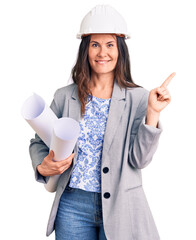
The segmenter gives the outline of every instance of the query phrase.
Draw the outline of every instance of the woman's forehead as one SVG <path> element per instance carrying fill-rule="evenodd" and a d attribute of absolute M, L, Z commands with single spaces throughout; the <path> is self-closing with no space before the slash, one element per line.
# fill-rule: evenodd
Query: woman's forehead
<path fill-rule="evenodd" d="M 105 42 L 116 41 L 116 35 L 112 34 L 92 34 L 91 37 L 91 41 L 101 42 Z"/>

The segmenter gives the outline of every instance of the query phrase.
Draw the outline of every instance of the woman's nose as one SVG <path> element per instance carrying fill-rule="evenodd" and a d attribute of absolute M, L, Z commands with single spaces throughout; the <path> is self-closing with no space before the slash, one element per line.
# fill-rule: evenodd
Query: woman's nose
<path fill-rule="evenodd" d="M 99 57 L 103 57 L 107 56 L 107 49 L 104 47 L 100 47 L 98 54 Z"/>

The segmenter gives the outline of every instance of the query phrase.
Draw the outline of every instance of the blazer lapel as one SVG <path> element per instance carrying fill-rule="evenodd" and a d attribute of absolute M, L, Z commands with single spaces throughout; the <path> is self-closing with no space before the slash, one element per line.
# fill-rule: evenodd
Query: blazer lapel
<path fill-rule="evenodd" d="M 77 94 L 77 85 L 76 85 L 73 91 L 71 98 L 69 100 L 69 117 L 74 119 L 79 122 L 81 119 L 81 106 L 80 101 Z"/>
<path fill-rule="evenodd" d="M 80 101 L 78 97 L 77 90 L 77 86 L 76 84 L 71 97 L 69 100 L 68 107 L 68 117 L 69 117 L 79 122 L 81 119 L 81 106 Z M 74 151 L 75 155 L 73 161 L 73 166 L 75 165 L 76 161 L 76 159 L 78 151 L 78 142 L 77 140 L 75 147 L 74 146 Z"/>
<path fill-rule="evenodd" d="M 117 82 L 115 80 L 114 84 L 112 96 L 110 105 L 106 128 L 104 137 L 103 150 L 103 154 L 102 152 L 103 156 L 109 149 L 113 139 L 117 128 L 120 123 L 120 120 L 124 110 L 126 102 L 125 99 L 125 88 L 120 89 L 120 88 Z"/>

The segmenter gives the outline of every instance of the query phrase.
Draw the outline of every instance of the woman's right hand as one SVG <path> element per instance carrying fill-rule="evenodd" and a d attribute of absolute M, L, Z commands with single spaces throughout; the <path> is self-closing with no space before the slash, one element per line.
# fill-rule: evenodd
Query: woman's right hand
<path fill-rule="evenodd" d="M 43 176 L 52 176 L 61 174 L 70 167 L 71 164 L 74 156 L 74 153 L 73 153 L 67 158 L 61 161 L 55 161 L 53 160 L 54 156 L 54 153 L 51 149 L 49 153 L 46 157 L 45 157 L 41 164 L 37 166 L 37 169 L 39 173 Z"/>

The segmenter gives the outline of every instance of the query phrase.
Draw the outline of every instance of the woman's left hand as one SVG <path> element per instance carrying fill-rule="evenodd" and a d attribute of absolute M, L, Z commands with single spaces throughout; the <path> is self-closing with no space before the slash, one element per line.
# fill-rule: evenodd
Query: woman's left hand
<path fill-rule="evenodd" d="M 177 73 L 173 72 L 163 83 L 161 86 L 150 91 L 148 100 L 147 113 L 146 120 L 146 124 L 149 125 L 156 127 L 158 127 L 157 126 L 159 119 L 160 112 L 170 103 L 171 99 L 171 97 L 167 87 L 171 80 L 175 75 Z"/>
<path fill-rule="evenodd" d="M 156 113 L 160 113 L 170 102 L 171 101 L 171 97 L 169 92 L 167 88 L 167 87 L 171 80 L 175 75 L 177 73 L 173 72 L 162 84 L 161 86 L 150 91 L 148 101 L 148 109 L 152 110 L 150 111 Z"/>

